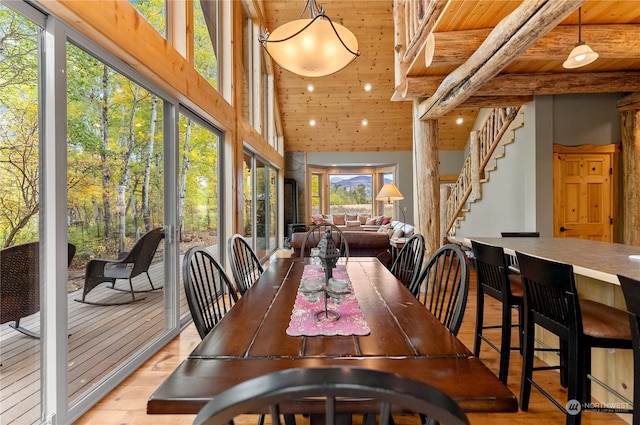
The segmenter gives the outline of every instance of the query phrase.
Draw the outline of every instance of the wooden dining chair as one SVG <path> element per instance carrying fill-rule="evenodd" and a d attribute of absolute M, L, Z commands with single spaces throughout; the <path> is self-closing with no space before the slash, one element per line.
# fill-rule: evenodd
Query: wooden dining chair
<path fill-rule="evenodd" d="M 389 424 L 391 409 L 422 414 L 448 425 L 461 425 L 470 423 L 465 414 L 453 399 L 441 391 L 427 384 L 399 375 L 378 370 L 348 367 L 325 367 L 323 368 L 299 368 L 287 369 L 260 376 L 236 385 L 217 395 L 200 410 L 193 423 L 199 425 L 227 424 L 232 422 L 235 417 L 249 412 L 269 412 L 273 424 L 281 424 L 280 417 L 281 412 L 294 413 L 305 413 L 324 415 L 324 423 L 331 424 L 336 423 L 336 417 L 340 414 L 377 412 L 381 425 Z M 342 403 L 358 403 L 359 412 L 350 412 Z M 367 415 L 373 418 L 375 414 Z"/>
<path fill-rule="evenodd" d="M 424 269 L 409 289 L 417 299 L 425 305 L 429 311 L 453 333 L 457 335 L 461 325 L 467 301 L 469 289 L 469 271 L 465 254 L 457 244 L 446 244 L 441 247 L 432 255 Z"/>
<path fill-rule="evenodd" d="M 633 352 L 633 373 L 634 377 L 633 394 L 633 402 L 634 410 L 632 422 L 633 425 L 640 425 L 640 414 L 636 411 L 640 406 L 640 281 L 622 275 L 618 275 L 619 280 L 625 300 L 629 317 L 632 340 Z"/>
<path fill-rule="evenodd" d="M 239 300 L 235 289 L 222 267 L 205 247 L 192 247 L 185 254 L 183 258 L 183 278 L 185 293 L 193 320 L 200 337 L 204 338 L 210 331 Z"/>
<path fill-rule="evenodd" d="M 412 286 L 414 282 L 419 276 L 421 271 L 425 253 L 424 246 L 424 237 L 420 234 L 414 234 L 405 244 L 394 261 L 390 270 L 399 281 L 408 288 Z"/>
<path fill-rule="evenodd" d="M 520 408 L 524 411 L 528 410 L 531 389 L 532 385 L 566 414 L 566 425 L 580 425 L 583 410 L 599 410 L 586 404 L 591 401 L 591 388 L 589 377 L 591 369 L 591 348 L 632 349 L 631 334 L 627 312 L 593 301 L 580 299 L 577 293 L 572 265 L 553 261 L 516 252 L 522 276 L 524 288 L 524 319 L 523 360 L 520 397 Z M 560 342 L 560 349 L 551 349 L 561 352 L 560 365 L 534 367 L 535 345 L 534 337 L 536 325 L 556 335 Z M 567 401 L 558 401 L 544 389 L 542 385 L 533 379 L 533 372 L 540 370 L 555 369 L 559 369 L 566 377 Z"/>
<path fill-rule="evenodd" d="M 310 256 L 310 250 L 318 245 L 320 241 L 327 231 L 330 231 L 334 242 L 340 253 L 340 257 L 341 263 L 347 263 L 349 258 L 349 244 L 341 229 L 333 224 L 325 223 L 320 223 L 312 226 L 307 232 L 301 245 L 300 256 L 302 258 Z"/>
<path fill-rule="evenodd" d="M 522 350 L 523 297 L 522 277 L 518 274 L 509 274 L 508 265 L 503 248 L 482 243 L 472 240 L 472 247 L 476 264 L 477 276 L 477 289 L 476 322 L 474 336 L 474 355 L 479 358 L 482 340 L 486 342 L 489 346 L 500 354 L 499 378 L 503 383 L 507 383 L 510 358 L 510 351 L 515 350 Z M 484 307 L 485 295 L 490 296 L 501 303 L 501 323 L 497 325 L 484 325 Z M 499 347 L 483 333 L 487 329 L 501 329 L 501 341 Z M 518 327 L 519 343 L 517 347 L 511 347 L 512 327 Z M 512 324 L 512 311 L 514 307 L 518 312 L 518 323 Z"/>
<path fill-rule="evenodd" d="M 254 251 L 242 235 L 238 234 L 234 234 L 228 241 L 228 250 L 231 268 L 238 292 L 242 295 L 255 283 L 264 271 L 263 267 Z"/>

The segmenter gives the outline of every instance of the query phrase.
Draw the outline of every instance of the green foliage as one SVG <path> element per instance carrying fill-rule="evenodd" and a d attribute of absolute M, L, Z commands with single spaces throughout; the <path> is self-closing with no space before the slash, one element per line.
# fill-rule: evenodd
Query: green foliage
<path fill-rule="evenodd" d="M 219 15 L 215 12 L 215 8 L 218 7 L 217 2 L 195 0 L 193 3 L 194 31 L 194 67 L 214 88 L 218 89 L 218 69 L 216 49 L 217 48 L 214 44 L 215 37 L 211 37 L 210 27 L 214 34 L 218 25 L 216 18 Z"/>
<path fill-rule="evenodd" d="M 366 188 L 364 184 L 360 184 L 353 188 L 347 188 L 338 183 L 331 186 L 330 193 L 330 205 L 368 204 L 372 203 L 372 197 L 366 193 Z"/>
<path fill-rule="evenodd" d="M 114 257 L 121 247 L 130 248 L 138 236 L 151 228 L 162 225 L 164 214 L 164 168 L 162 112 L 163 101 L 141 86 L 73 44 L 67 42 L 67 154 L 69 239 L 86 259 L 92 256 Z M 40 29 L 0 3 L 0 188 L 0 243 L 5 246 L 40 239 L 39 218 L 41 181 L 40 176 L 40 111 L 38 70 Z M 180 159 L 186 159 L 183 205 L 179 213 L 184 226 L 194 232 L 216 233 L 219 219 L 218 135 L 203 126 L 192 123 L 187 146 L 181 118 L 180 129 Z M 164 0 L 132 0 L 131 4 L 163 34 L 165 26 Z M 212 69 L 217 69 L 211 43 L 208 39 L 209 56 L 200 58 Z M 196 38 L 202 44 L 209 34 L 196 34 Z"/>

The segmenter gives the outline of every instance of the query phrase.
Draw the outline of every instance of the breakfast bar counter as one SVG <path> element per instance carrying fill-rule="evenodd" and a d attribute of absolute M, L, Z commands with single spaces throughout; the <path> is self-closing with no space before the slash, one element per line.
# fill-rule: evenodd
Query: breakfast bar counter
<path fill-rule="evenodd" d="M 572 238 L 504 237 L 466 237 L 455 242 L 471 249 L 471 240 L 502 247 L 507 255 L 515 255 L 516 251 L 550 260 L 571 264 L 574 269 L 576 284 L 580 298 L 594 300 L 626 311 L 626 305 L 617 276 L 619 274 L 640 280 L 640 259 L 635 259 L 640 253 L 640 247 L 622 244 Z M 597 380 L 597 385 L 592 384 L 592 396 L 600 402 L 621 402 L 611 391 L 621 394 L 629 400 L 633 398 L 633 355 L 631 350 L 592 349 L 592 374 Z M 539 329 L 536 334 L 536 342 L 542 346 L 557 346 L 557 338 Z M 545 353 L 539 356 L 549 364 L 558 364 L 557 354 Z M 621 416 L 628 420 L 628 415 Z"/>
<path fill-rule="evenodd" d="M 640 279 L 640 246 L 622 244 L 572 238 L 539 238 L 497 237 L 490 238 L 486 237 L 468 237 L 463 239 L 463 244 L 470 248 L 472 240 L 492 245 L 503 247 L 506 253 L 512 255 L 517 251 L 555 261 L 573 264 L 575 274 L 618 285 L 617 273 L 636 279 Z M 629 256 L 639 256 L 636 260 Z"/>

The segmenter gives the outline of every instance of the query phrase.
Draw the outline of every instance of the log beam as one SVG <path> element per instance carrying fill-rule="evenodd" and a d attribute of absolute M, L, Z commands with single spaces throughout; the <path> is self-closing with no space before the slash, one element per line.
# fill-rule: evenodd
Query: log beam
<path fill-rule="evenodd" d="M 432 33 L 427 39 L 425 46 L 425 66 L 449 66 L 461 64 L 468 60 L 490 34 L 492 29 L 476 29 L 470 30 Z M 588 41 L 589 46 L 603 58 L 613 59 L 617 58 L 624 59 L 640 58 L 640 24 L 613 24 L 611 25 L 596 25 L 582 26 L 582 39 Z M 519 56 L 516 60 L 540 60 L 544 61 L 557 60 L 565 60 L 567 56 L 577 41 L 577 26 L 566 25 L 557 27 L 534 43 Z"/>
<path fill-rule="evenodd" d="M 624 219 L 623 228 L 623 243 L 631 245 L 640 246 L 640 193 L 637 189 L 640 185 L 640 93 L 635 93 L 622 99 L 617 103 L 620 114 L 621 128 L 622 150 L 623 200 L 623 215 Z"/>
<path fill-rule="evenodd" d="M 416 202 L 414 209 L 414 223 L 417 233 L 421 233 L 425 240 L 425 254 L 429 257 L 441 246 L 440 233 L 440 191 L 439 168 L 438 137 L 438 122 L 434 120 L 422 121 L 417 114 L 418 101 L 414 101 L 413 128 L 414 132 L 413 139 L 414 198 Z"/>
<path fill-rule="evenodd" d="M 473 93 L 474 96 L 500 96 L 507 92 L 512 96 L 594 93 L 634 92 L 640 90 L 640 71 L 626 71 L 622 72 L 581 73 L 577 72 L 568 72 L 557 74 L 502 74 L 495 77 L 486 82 Z M 407 96 L 404 100 L 429 97 L 433 95 L 443 81 L 444 76 L 427 76 L 423 77 L 407 77 Z M 394 100 L 398 100 L 397 96 Z"/>
<path fill-rule="evenodd" d="M 421 119 L 435 119 L 449 112 L 473 94 L 481 86 L 495 76 L 530 46 L 559 24 L 567 16 L 582 4 L 584 0 L 561 2 L 554 0 L 530 0 L 523 3 L 495 27 L 480 47 L 467 61 L 450 74 L 445 79 L 434 95 L 420 105 Z"/>

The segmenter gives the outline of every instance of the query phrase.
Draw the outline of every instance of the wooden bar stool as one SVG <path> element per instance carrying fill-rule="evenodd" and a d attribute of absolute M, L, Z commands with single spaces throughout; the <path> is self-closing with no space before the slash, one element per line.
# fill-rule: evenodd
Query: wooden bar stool
<path fill-rule="evenodd" d="M 603 410 L 587 406 L 591 401 L 589 376 L 591 363 L 591 347 L 631 349 L 631 333 L 627 313 L 603 304 L 578 298 L 572 266 L 516 252 L 524 286 L 524 336 L 522 378 L 520 400 L 520 409 L 527 411 L 532 385 L 537 389 L 565 413 L 567 425 L 579 425 L 581 421 L 581 411 L 586 410 Z M 560 366 L 533 367 L 535 324 L 558 336 L 563 349 Z M 566 404 L 555 399 L 533 380 L 533 372 L 537 370 L 563 369 L 566 368 L 567 386 L 567 400 Z"/>
<path fill-rule="evenodd" d="M 633 365 L 634 369 L 633 403 L 634 409 L 632 425 L 640 425 L 640 414 L 636 414 L 635 410 L 640 408 L 640 281 L 623 276 L 617 275 L 621 285 L 627 307 L 630 323 L 632 338 L 634 364 Z"/>
<path fill-rule="evenodd" d="M 520 274 L 510 274 L 503 248 L 472 241 L 472 246 L 476 263 L 477 275 L 477 298 L 476 321 L 474 344 L 474 355 L 479 357 L 481 344 L 483 340 L 492 348 L 500 353 L 499 378 L 503 383 L 507 383 L 511 349 L 521 351 L 522 345 L 523 301 L 523 288 Z M 485 293 L 502 303 L 502 320 L 500 325 L 484 326 L 484 297 Z M 483 334 L 483 329 L 496 329 L 501 328 L 501 340 L 500 347 L 497 346 Z M 519 346 L 515 347 L 511 346 L 512 327 L 517 327 L 519 334 Z M 512 308 L 518 309 L 519 320 L 517 324 L 512 323 Z"/>

